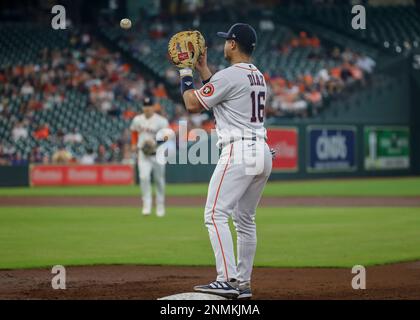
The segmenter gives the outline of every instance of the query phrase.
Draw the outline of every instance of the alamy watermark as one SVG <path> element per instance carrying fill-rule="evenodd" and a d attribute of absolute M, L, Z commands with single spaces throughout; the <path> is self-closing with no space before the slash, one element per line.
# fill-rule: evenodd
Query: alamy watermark
<path fill-rule="evenodd" d="M 352 274 L 356 274 L 352 279 L 351 285 L 354 290 L 358 290 L 362 289 L 362 290 L 366 289 L 366 270 L 364 266 L 360 265 L 354 265 L 352 269 Z"/>
<path fill-rule="evenodd" d="M 351 13 L 354 15 L 351 22 L 351 25 L 354 30 L 365 30 L 366 28 L 366 8 L 362 5 L 354 5 L 352 8 Z"/>
<path fill-rule="evenodd" d="M 56 5 L 52 7 L 51 12 L 51 13 L 56 15 L 52 18 L 51 25 L 51 27 L 55 30 L 65 30 L 67 26 L 66 15 L 66 10 L 64 6 L 60 5 Z"/>
<path fill-rule="evenodd" d="M 248 129 L 212 130 L 208 132 L 200 128 L 194 128 L 189 131 L 187 121 L 179 121 L 178 133 L 169 128 L 162 129 L 157 132 L 155 136 L 155 141 L 167 141 L 157 146 L 156 157 L 156 161 L 160 164 L 191 164 L 195 165 L 200 164 L 226 164 L 227 162 L 235 164 L 242 164 L 245 168 L 245 174 L 250 175 L 257 175 L 263 172 L 267 157 L 271 159 L 271 155 L 265 142 L 266 130 L 263 128 L 259 130 Z M 176 146 L 178 146 L 178 152 L 174 152 Z M 139 148 L 141 151 L 141 144 Z"/>
<path fill-rule="evenodd" d="M 51 273 L 54 275 L 51 281 L 51 285 L 54 290 L 65 290 L 66 288 L 66 270 L 64 266 L 60 265 L 56 265 L 52 267 Z"/>

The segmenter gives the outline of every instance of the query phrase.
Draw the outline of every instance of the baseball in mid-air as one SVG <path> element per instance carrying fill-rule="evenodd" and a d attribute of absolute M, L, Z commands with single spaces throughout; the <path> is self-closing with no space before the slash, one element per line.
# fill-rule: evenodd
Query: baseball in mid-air
<path fill-rule="evenodd" d="M 130 29 L 132 25 L 132 23 L 130 19 L 126 18 L 125 18 L 120 21 L 120 27 L 124 29 Z"/>

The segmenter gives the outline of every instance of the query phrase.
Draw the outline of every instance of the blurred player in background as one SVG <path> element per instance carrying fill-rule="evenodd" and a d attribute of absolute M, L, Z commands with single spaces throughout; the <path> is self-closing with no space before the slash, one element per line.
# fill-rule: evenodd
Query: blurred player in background
<path fill-rule="evenodd" d="M 165 139 L 159 140 L 157 134 L 161 130 L 169 127 L 169 123 L 166 118 L 156 113 L 152 97 L 146 97 L 143 102 L 143 113 L 134 117 L 130 126 L 132 151 L 137 152 L 138 156 L 138 164 L 140 184 L 142 192 L 142 200 L 143 204 L 142 215 L 150 215 L 152 210 L 152 196 L 151 177 L 152 171 L 156 187 L 156 212 L 157 216 L 161 217 L 165 215 L 165 165 L 157 161 L 156 155 L 157 147 L 166 140 Z"/>

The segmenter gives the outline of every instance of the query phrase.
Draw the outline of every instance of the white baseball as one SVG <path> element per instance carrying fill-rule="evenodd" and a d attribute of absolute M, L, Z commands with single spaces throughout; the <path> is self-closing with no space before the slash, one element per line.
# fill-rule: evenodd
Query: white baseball
<path fill-rule="evenodd" d="M 126 18 L 125 18 L 120 21 L 120 27 L 124 29 L 130 29 L 132 25 L 132 23 L 130 19 Z"/>

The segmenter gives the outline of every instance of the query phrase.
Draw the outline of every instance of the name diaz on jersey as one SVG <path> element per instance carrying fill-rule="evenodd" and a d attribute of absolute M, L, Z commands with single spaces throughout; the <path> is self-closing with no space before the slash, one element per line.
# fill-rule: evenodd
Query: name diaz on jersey
<path fill-rule="evenodd" d="M 265 84 L 263 75 L 260 75 L 252 73 L 250 74 L 247 75 L 247 76 L 250 82 L 250 85 L 253 86 L 260 86 L 265 87 Z"/>

